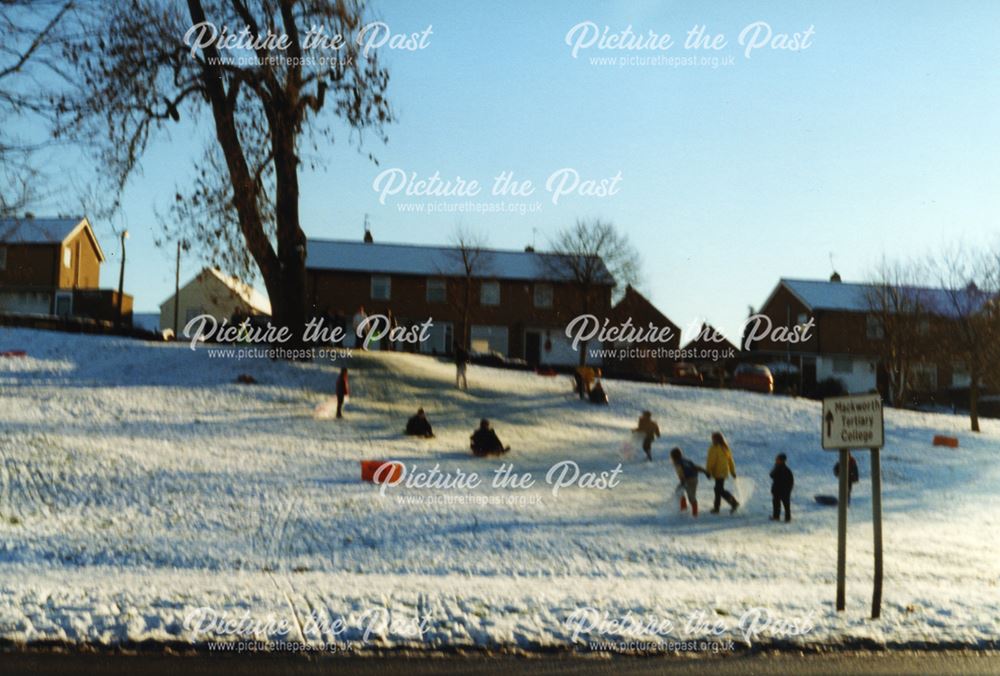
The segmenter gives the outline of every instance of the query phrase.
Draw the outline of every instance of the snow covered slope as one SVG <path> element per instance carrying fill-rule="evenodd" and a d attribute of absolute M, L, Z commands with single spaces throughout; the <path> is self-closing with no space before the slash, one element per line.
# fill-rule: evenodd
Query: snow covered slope
<path fill-rule="evenodd" d="M 819 405 L 808 400 L 608 381 L 611 406 L 600 409 L 572 398 L 568 380 L 471 366 L 469 393 L 453 389 L 454 366 L 425 356 L 360 353 L 342 363 L 303 364 L 214 357 L 207 348 L 0 328 L 0 350 L 26 349 L 27 358 L 0 358 L 0 639 L 114 643 L 147 640 L 200 642 L 254 636 L 321 643 L 368 640 L 383 646 L 588 647 L 587 640 L 659 640 L 703 638 L 707 630 L 690 624 L 692 616 L 724 624 L 723 637 L 747 640 L 738 623 L 754 607 L 808 630 L 803 635 L 761 630 L 751 642 L 955 642 L 994 646 L 1000 627 L 1000 547 L 997 543 L 1000 424 L 986 420 L 982 435 L 967 433 L 964 417 L 888 411 L 883 455 L 886 571 L 883 619 L 866 620 L 871 590 L 871 535 L 867 453 L 858 453 L 862 477 L 850 515 L 847 613 L 833 612 L 837 512 L 813 503 L 814 493 L 835 493 L 834 456 L 819 449 Z M 678 513 L 673 492 L 676 480 L 665 453 L 676 444 L 701 464 L 714 429 L 730 438 L 739 472 L 757 487 L 738 515 L 708 515 L 712 487 L 702 479 L 700 518 Z M 401 459 L 412 475 L 435 467 L 449 476 L 478 473 L 483 484 L 465 491 L 399 486 L 385 491 L 359 480 L 361 459 Z M 770 522 L 769 470 L 777 452 L 786 452 L 796 477 L 792 524 Z M 652 463 L 622 459 L 621 449 L 640 410 L 649 408 L 663 429 Z M 545 473 L 565 459 L 576 462 L 581 474 L 620 471 L 612 488 L 566 487 L 554 495 Z M 468 437 L 480 417 L 489 417 L 512 452 L 503 459 L 475 459 L 467 452 Z M 352 395 L 342 422 L 313 415 L 329 397 L 339 366 L 350 367 Z M 406 419 L 419 406 L 425 407 L 438 438 L 420 441 L 400 435 Z M 505 462 L 536 480 L 530 488 L 492 487 L 493 472 Z M 244 625 L 235 638 L 205 619 L 217 616 L 270 624 Z M 929 443 L 936 432 L 957 435 L 960 449 L 935 449 Z M 572 619 L 632 620 L 625 628 Z M 246 372 L 257 385 L 235 383 Z"/>

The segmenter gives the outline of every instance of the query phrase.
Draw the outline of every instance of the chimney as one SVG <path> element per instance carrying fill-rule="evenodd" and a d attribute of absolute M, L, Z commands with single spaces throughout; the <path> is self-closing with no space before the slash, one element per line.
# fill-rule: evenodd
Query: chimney
<path fill-rule="evenodd" d="M 373 243 L 373 237 L 370 228 L 369 215 L 366 213 L 364 216 L 364 235 L 363 239 L 364 243 L 369 244 Z"/>
<path fill-rule="evenodd" d="M 830 282 L 835 283 L 839 283 L 843 280 L 842 279 L 839 273 L 835 271 L 834 271 L 830 277 Z"/>

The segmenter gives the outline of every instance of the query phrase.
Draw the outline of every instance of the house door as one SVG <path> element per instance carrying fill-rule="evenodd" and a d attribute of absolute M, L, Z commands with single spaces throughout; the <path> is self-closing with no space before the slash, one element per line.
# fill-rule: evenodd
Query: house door
<path fill-rule="evenodd" d="M 535 366 L 540 363 L 541 349 L 541 341 L 542 337 L 540 333 L 536 331 L 525 331 L 525 348 L 524 357 L 526 362 L 531 366 Z"/>
<path fill-rule="evenodd" d="M 73 297 L 71 292 L 57 292 L 55 296 L 55 314 L 59 317 L 68 317 L 72 315 L 72 305 Z"/>

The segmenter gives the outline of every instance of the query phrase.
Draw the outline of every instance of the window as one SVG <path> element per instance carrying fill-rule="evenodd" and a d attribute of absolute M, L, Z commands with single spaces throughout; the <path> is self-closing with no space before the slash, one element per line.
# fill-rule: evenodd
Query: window
<path fill-rule="evenodd" d="M 534 284 L 534 306 L 540 308 L 551 308 L 553 304 L 553 287 L 548 284 Z"/>
<path fill-rule="evenodd" d="M 499 305 L 500 301 L 500 287 L 499 282 L 493 281 L 491 282 L 482 282 L 480 289 L 480 301 L 481 305 Z"/>
<path fill-rule="evenodd" d="M 841 374 L 849 374 L 853 372 L 853 360 L 848 357 L 833 357 L 833 372 Z"/>
<path fill-rule="evenodd" d="M 801 326 L 806 324 L 809 318 L 808 313 L 800 313 L 797 317 L 797 326 Z"/>
<path fill-rule="evenodd" d="M 371 278 L 371 298 L 374 300 L 389 300 L 391 295 L 391 278 L 387 276 L 373 276 Z"/>
<path fill-rule="evenodd" d="M 868 316 L 866 322 L 866 335 L 868 339 L 875 340 L 883 339 L 885 334 L 883 325 L 880 319 L 874 316 Z"/>
<path fill-rule="evenodd" d="M 957 361 L 952 364 L 952 379 L 951 386 L 954 388 L 960 388 L 969 387 L 971 383 L 971 378 L 965 365 L 963 362 Z"/>
<path fill-rule="evenodd" d="M 930 333 L 930 323 L 929 319 L 925 318 L 918 319 L 917 329 L 918 335 L 923 336 L 928 336 Z"/>
<path fill-rule="evenodd" d="M 6 270 L 7 252 L 6 247 L 0 247 L 0 271 Z"/>
<path fill-rule="evenodd" d="M 72 292 L 57 292 L 55 296 L 55 312 L 58 317 L 67 317 L 72 315 L 72 303 L 73 297 Z"/>
<path fill-rule="evenodd" d="M 63 261 L 64 267 L 69 268 L 71 267 L 72 259 L 72 253 L 70 247 L 65 247 L 63 250 Z"/>
<path fill-rule="evenodd" d="M 918 392 L 934 392 L 937 388 L 937 369 L 935 364 L 922 363 L 914 365 L 911 369 L 911 385 L 914 390 Z"/>
<path fill-rule="evenodd" d="M 446 303 L 446 280 L 435 278 L 428 278 L 426 286 L 426 301 L 429 303 Z"/>

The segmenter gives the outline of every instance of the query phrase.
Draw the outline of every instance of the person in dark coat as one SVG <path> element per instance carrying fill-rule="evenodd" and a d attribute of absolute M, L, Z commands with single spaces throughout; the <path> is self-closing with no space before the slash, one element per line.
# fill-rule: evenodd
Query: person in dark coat
<path fill-rule="evenodd" d="M 346 368 L 342 368 L 336 382 L 336 395 L 337 403 L 336 418 L 342 418 L 342 409 L 345 398 L 350 394 L 348 379 L 348 369 Z"/>
<path fill-rule="evenodd" d="M 427 419 L 423 408 L 419 408 L 415 415 L 410 418 L 407 423 L 405 432 L 407 435 L 428 438 L 434 437 L 431 425 Z"/>
<path fill-rule="evenodd" d="M 609 400 L 600 380 L 597 380 L 590 392 L 589 397 L 590 403 L 602 405 L 606 405 L 609 404 Z"/>
<path fill-rule="evenodd" d="M 849 460 L 848 465 L 849 466 L 848 473 L 848 505 L 851 501 L 851 494 L 853 489 L 853 485 L 859 481 L 859 472 L 857 463 L 853 456 L 849 452 L 848 457 Z M 840 468 L 839 460 L 834 466 L 834 475 L 839 478 Z"/>
<path fill-rule="evenodd" d="M 467 372 L 469 357 L 468 353 L 462 345 L 456 345 L 455 350 L 456 378 L 456 389 L 468 390 Z"/>
<path fill-rule="evenodd" d="M 790 509 L 790 498 L 794 483 L 794 475 L 787 465 L 787 457 L 785 453 L 781 453 L 776 456 L 774 467 L 770 473 L 772 484 L 771 488 L 773 509 L 771 520 L 779 521 L 782 504 L 784 506 L 785 518 L 786 523 L 791 520 Z"/>
<path fill-rule="evenodd" d="M 480 422 L 479 428 L 470 436 L 471 442 L 470 446 L 474 455 L 481 457 L 491 455 L 497 455 L 505 453 L 510 450 L 510 446 L 504 447 L 494 430 L 492 429 L 488 420 L 484 418 Z"/>
<path fill-rule="evenodd" d="M 680 482 L 677 488 L 677 492 L 681 492 L 680 509 L 685 512 L 687 505 L 690 501 L 693 517 L 698 517 L 698 505 L 697 496 L 698 474 L 703 472 L 707 477 L 711 477 L 707 470 L 688 459 L 684 458 L 680 448 L 676 447 L 670 451 L 670 457 Z"/>

